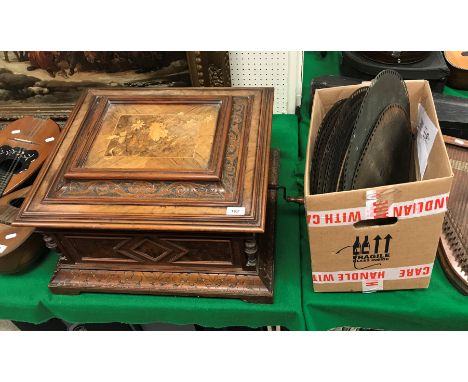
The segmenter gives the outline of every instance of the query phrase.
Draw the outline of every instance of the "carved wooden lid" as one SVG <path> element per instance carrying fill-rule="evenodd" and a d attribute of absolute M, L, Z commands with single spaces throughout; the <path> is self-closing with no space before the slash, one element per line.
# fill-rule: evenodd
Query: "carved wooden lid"
<path fill-rule="evenodd" d="M 273 92 L 272 88 L 162 88 L 158 89 L 89 89 L 82 95 L 70 117 L 55 150 L 41 171 L 30 195 L 23 204 L 15 224 L 49 228 L 106 229 L 135 229 L 262 232 L 264 228 Z"/>

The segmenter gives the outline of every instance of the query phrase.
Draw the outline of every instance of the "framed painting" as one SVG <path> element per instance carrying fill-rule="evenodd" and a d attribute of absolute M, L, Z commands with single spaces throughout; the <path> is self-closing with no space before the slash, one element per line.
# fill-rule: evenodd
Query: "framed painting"
<path fill-rule="evenodd" d="M 228 52 L 140 51 L 129 52 L 123 51 L 2 51 L 0 55 L 0 129 L 10 122 L 23 116 L 28 115 L 45 118 L 50 117 L 62 127 L 83 89 L 93 87 L 137 87 L 209 87 L 213 86 L 230 87 L 230 72 Z"/>

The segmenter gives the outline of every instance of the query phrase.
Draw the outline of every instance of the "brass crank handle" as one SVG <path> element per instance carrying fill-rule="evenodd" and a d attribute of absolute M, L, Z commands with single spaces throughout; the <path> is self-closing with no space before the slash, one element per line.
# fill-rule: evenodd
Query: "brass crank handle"
<path fill-rule="evenodd" d="M 282 191 L 282 196 L 284 200 L 288 202 L 300 204 L 304 204 L 304 198 L 299 196 L 294 197 L 290 196 L 287 196 L 287 192 L 285 186 L 269 185 L 269 189 L 277 190 L 278 191 Z"/>

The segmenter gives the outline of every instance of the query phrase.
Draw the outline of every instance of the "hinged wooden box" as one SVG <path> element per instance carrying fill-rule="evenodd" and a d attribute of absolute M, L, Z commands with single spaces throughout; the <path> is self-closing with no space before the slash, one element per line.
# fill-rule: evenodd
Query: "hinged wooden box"
<path fill-rule="evenodd" d="M 252 301 L 271 302 L 273 297 L 274 219 L 277 193 L 267 185 L 277 181 L 278 158 L 275 154 L 270 167 L 270 144 L 273 88 L 161 88 L 157 89 L 90 89 L 82 95 L 70 117 L 55 150 L 41 171 L 30 195 L 22 206 L 15 225 L 39 227 L 50 247 L 56 247 L 62 255 L 49 286 L 55 293 L 78 293 L 83 291 L 234 297 Z"/>

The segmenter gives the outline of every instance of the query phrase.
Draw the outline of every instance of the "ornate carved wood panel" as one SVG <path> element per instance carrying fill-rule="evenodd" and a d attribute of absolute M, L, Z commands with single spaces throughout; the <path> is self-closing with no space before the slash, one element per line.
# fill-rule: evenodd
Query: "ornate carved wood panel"
<path fill-rule="evenodd" d="M 229 268 L 234 271 L 242 270 L 248 261 L 244 251 L 244 242 L 247 237 L 230 237 L 222 236 L 208 237 L 204 235 L 180 235 L 153 233 L 136 234 L 132 232 L 118 233 L 112 232 L 99 233 L 91 232 L 72 233 L 64 232 L 50 233 L 58 243 L 62 253 L 71 254 L 72 264 L 93 264 L 94 268 L 108 269 L 114 265 L 117 270 L 123 266 L 132 265 L 136 268 L 157 270 L 170 265 L 174 268 L 181 265 L 185 270 L 190 267 L 203 268 L 209 270 L 210 266 L 222 267 L 226 272 Z"/>

